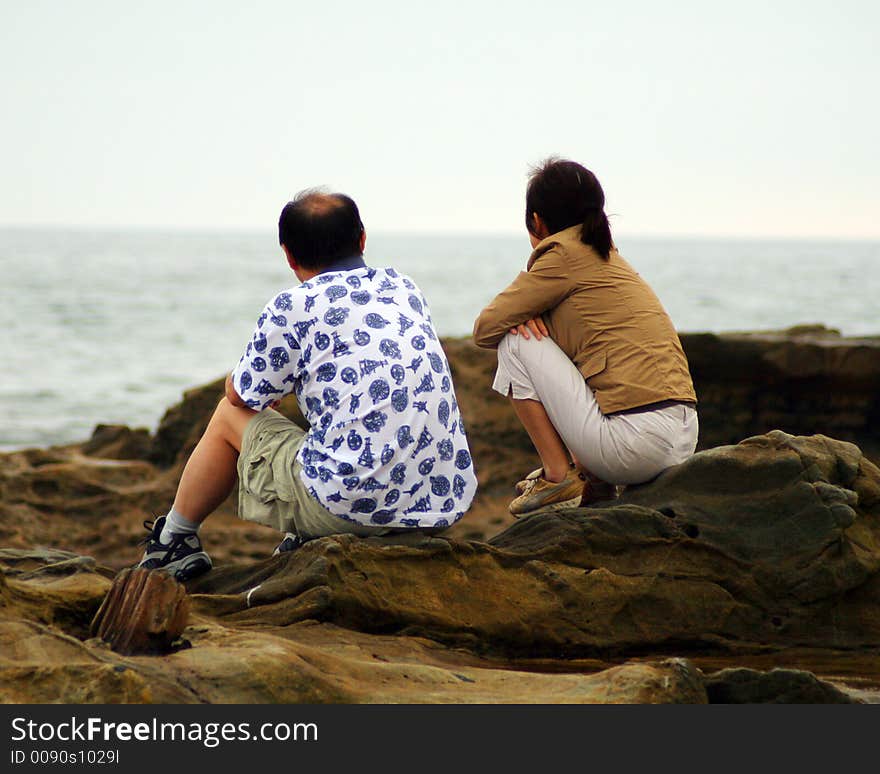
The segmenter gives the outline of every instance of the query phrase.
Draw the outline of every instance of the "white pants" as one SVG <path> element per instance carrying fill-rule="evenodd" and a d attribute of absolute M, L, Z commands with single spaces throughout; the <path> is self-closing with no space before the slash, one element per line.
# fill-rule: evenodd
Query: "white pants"
<path fill-rule="evenodd" d="M 607 482 L 617 484 L 635 484 L 650 480 L 668 467 L 681 463 L 691 456 L 696 448 L 698 433 L 697 411 L 689 405 L 677 405 L 639 413 L 603 415 L 591 389 L 574 364 L 551 339 L 506 335 L 498 345 L 498 368 L 492 388 L 504 395 L 519 399 L 532 399 L 542 403 L 553 425 L 572 454 L 589 472 Z"/>

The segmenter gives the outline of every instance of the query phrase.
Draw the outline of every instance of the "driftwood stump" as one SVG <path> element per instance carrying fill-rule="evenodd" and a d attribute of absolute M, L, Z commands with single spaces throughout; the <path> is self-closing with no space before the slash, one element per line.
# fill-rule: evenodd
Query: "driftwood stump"
<path fill-rule="evenodd" d="M 169 652 L 174 641 L 179 638 L 187 624 L 189 613 L 189 598 L 183 585 L 165 572 L 138 568 L 128 568 L 118 574 L 91 624 L 91 634 L 108 642 L 113 650 L 123 655 L 160 654 Z"/>

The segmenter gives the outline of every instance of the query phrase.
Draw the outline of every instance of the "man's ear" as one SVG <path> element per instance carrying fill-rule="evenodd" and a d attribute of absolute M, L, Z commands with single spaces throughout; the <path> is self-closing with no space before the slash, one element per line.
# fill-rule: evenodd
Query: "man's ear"
<path fill-rule="evenodd" d="M 361 232 L 360 237 L 359 245 L 361 254 L 363 254 L 365 248 L 366 240 L 366 231 L 362 228 Z"/>
<path fill-rule="evenodd" d="M 298 263 L 286 245 L 282 244 L 282 248 L 286 258 L 287 262 L 291 269 L 296 273 L 299 267 Z"/>

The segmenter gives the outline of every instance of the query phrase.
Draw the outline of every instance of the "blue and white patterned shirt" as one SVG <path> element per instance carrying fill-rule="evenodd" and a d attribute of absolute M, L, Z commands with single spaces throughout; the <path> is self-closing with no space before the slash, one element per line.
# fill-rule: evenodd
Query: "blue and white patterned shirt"
<path fill-rule="evenodd" d="M 370 268 L 359 257 L 336 265 L 299 286 L 288 289 L 270 300 L 257 322 L 253 337 L 232 376 L 235 390 L 250 407 L 261 410 L 293 391 L 311 427 L 297 457 L 302 466 L 302 479 L 312 497 L 337 516 L 363 524 L 402 527 L 448 526 L 461 518 L 471 504 L 478 485 L 447 362 L 433 326 L 427 303 L 414 281 L 391 268 Z"/>

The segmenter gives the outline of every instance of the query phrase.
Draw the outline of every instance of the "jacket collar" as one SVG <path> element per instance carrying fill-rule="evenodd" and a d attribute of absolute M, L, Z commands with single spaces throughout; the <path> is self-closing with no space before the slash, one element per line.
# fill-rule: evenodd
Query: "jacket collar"
<path fill-rule="evenodd" d="M 317 274 L 320 274 L 343 271 L 349 271 L 360 268 L 365 268 L 366 265 L 362 255 L 357 255 L 337 260 L 322 268 Z"/>

